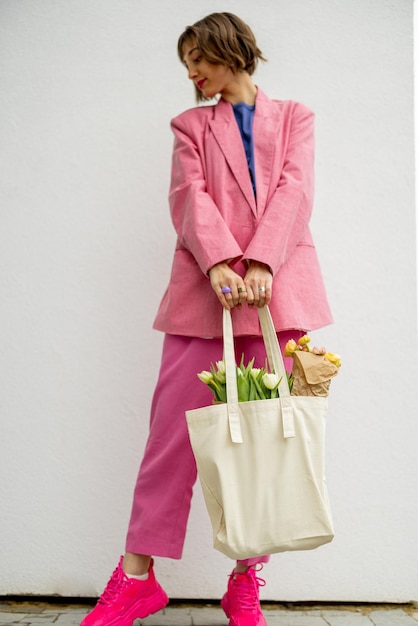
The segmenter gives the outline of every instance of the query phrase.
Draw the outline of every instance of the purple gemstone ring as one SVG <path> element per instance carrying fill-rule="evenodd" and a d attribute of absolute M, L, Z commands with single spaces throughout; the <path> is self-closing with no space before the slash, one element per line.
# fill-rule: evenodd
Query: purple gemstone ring
<path fill-rule="evenodd" d="M 221 290 L 223 294 L 225 294 L 232 293 L 232 289 L 230 287 L 226 286 L 221 289 Z"/>

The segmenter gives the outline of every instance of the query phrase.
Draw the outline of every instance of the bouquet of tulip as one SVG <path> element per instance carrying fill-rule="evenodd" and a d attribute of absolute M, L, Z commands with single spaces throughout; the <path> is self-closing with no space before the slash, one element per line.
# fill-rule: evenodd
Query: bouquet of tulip
<path fill-rule="evenodd" d="M 305 335 L 299 339 L 297 343 L 292 339 L 288 341 L 285 347 L 284 354 L 287 357 L 294 357 L 295 352 L 298 351 L 310 352 L 317 355 L 323 356 L 327 360 L 334 364 L 339 368 L 341 365 L 341 359 L 339 355 L 334 353 L 329 352 L 328 353 L 324 347 L 321 348 L 315 347 L 311 349 L 309 345 L 311 338 L 307 335 Z"/>
<path fill-rule="evenodd" d="M 309 345 L 310 339 L 309 335 L 305 335 L 296 342 L 293 338 L 285 345 L 284 356 L 293 358 L 293 365 L 291 373 L 286 372 L 290 393 L 295 396 L 327 396 L 329 392 L 330 380 L 337 375 L 341 364 L 341 360 L 339 355 L 329 352 L 324 348 L 315 347 L 311 349 Z M 264 368 L 254 368 L 254 357 L 245 367 L 244 362 L 244 355 L 242 355 L 240 365 L 236 367 L 238 395 L 239 402 L 277 398 L 279 394 L 278 388 L 281 378 L 274 372 L 269 371 L 266 364 Z M 209 371 L 205 370 L 197 374 L 198 378 L 210 388 L 214 395 L 214 403 L 223 403 L 227 401 L 225 365 L 223 361 L 217 361 L 214 366 L 211 362 Z"/>
<path fill-rule="evenodd" d="M 293 358 L 292 376 L 293 384 L 291 395 L 298 396 L 328 396 L 331 377 L 337 376 L 341 363 L 340 355 L 329 352 L 324 348 L 309 348 L 310 337 L 306 335 L 299 339 L 297 344 L 293 339 L 287 342 L 284 352 L 284 356 Z"/>
<path fill-rule="evenodd" d="M 236 367 L 238 395 L 238 401 L 242 402 L 275 398 L 279 397 L 278 388 L 281 378 L 273 372 L 269 372 L 267 365 L 263 368 L 254 368 L 254 357 L 245 367 L 244 362 L 244 355 L 242 355 L 240 365 Z M 208 385 L 214 395 L 214 402 L 225 403 L 227 398 L 225 365 L 223 361 L 217 361 L 214 366 L 211 362 L 210 371 L 203 371 L 198 374 L 198 378 L 203 382 Z M 292 379 L 290 375 L 288 375 L 289 386 L 291 387 Z"/>

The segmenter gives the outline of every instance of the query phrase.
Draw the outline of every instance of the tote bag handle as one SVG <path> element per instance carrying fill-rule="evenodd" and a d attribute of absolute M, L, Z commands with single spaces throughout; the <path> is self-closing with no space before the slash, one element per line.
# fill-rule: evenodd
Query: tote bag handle
<path fill-rule="evenodd" d="M 279 391 L 283 429 L 284 438 L 295 437 L 295 430 L 293 412 L 289 387 L 285 367 L 268 305 L 258 309 L 260 324 L 270 369 L 276 373 L 281 379 L 278 387 Z M 224 358 L 226 374 L 227 408 L 229 425 L 232 442 L 243 443 L 240 421 L 234 344 L 231 314 L 229 310 L 223 309 L 223 330 Z"/>

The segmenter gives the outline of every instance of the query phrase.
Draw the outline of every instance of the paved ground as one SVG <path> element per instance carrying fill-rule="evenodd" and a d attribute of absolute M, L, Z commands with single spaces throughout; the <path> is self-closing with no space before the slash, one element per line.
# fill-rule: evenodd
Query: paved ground
<path fill-rule="evenodd" d="M 418 626 L 418 605 L 316 605 L 308 606 L 294 605 L 290 606 L 266 604 L 262 606 L 269 626 Z M 23 626 L 77 626 L 91 607 L 87 605 L 32 602 L 23 602 L 0 601 L 0 626 L 18 625 Z M 196 626 L 227 626 L 227 619 L 218 605 L 172 604 L 164 610 L 144 620 L 135 622 L 135 626 Z"/>

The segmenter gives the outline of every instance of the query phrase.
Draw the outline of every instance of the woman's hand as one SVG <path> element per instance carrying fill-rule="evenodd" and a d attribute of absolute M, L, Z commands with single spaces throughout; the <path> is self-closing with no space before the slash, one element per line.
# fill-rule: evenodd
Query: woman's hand
<path fill-rule="evenodd" d="M 238 274 L 232 270 L 226 262 L 222 262 L 213 266 L 208 273 L 212 287 L 217 295 L 220 302 L 225 309 L 229 310 L 236 306 L 239 310 L 242 306 L 242 302 L 247 299 L 247 293 L 243 278 Z M 229 289 L 230 292 L 223 293 Z"/>
<path fill-rule="evenodd" d="M 254 305 L 259 308 L 270 303 L 272 295 L 272 286 L 273 278 L 269 267 L 265 264 L 252 260 L 245 275 L 244 280 L 245 287 L 247 291 L 247 295 L 246 299 L 250 308 Z"/>

